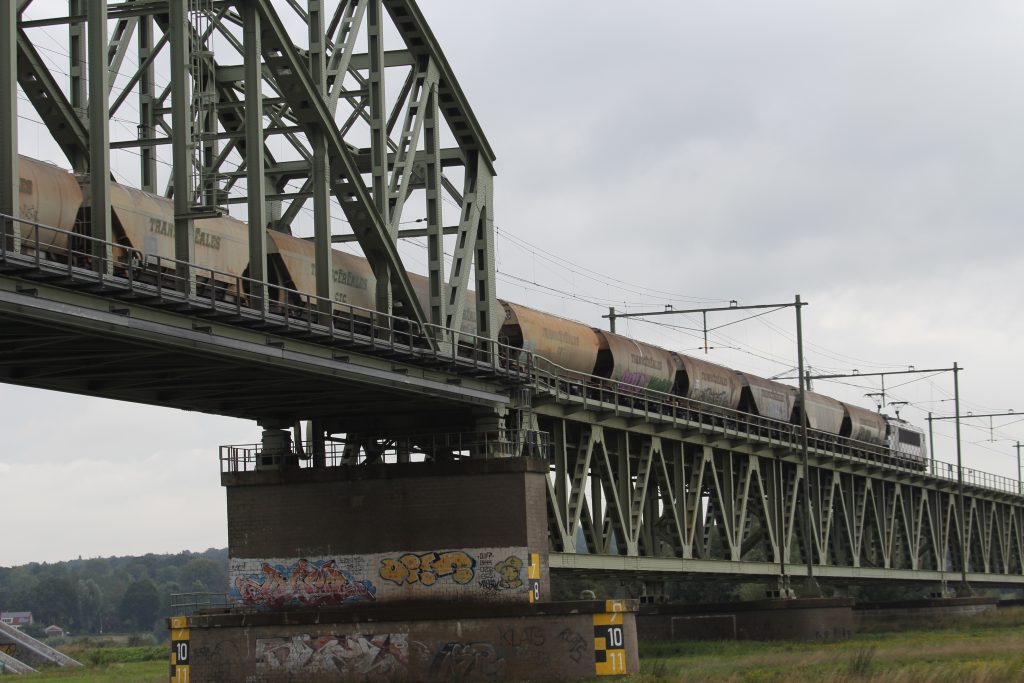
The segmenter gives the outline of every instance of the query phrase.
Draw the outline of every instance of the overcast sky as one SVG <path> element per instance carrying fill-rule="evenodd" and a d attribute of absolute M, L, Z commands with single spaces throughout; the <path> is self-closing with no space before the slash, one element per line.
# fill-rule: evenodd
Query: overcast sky
<path fill-rule="evenodd" d="M 646 1 L 642 3 L 525 0 L 514 3 L 424 0 L 421 5 L 498 157 L 495 192 L 500 296 L 606 328 L 607 306 L 630 310 L 788 302 L 798 293 L 810 304 L 803 313 L 809 366 L 821 373 L 960 366 L 963 412 L 1024 411 L 1017 348 L 1022 337 L 1021 298 L 1024 150 L 1024 5 L 993 0 L 831 3 Z M 218 479 L 217 446 L 258 440 L 257 426 L 245 422 L 0 385 L 6 448 L 0 464 L 4 508 L 19 512 L 6 526 L 0 565 L 104 555 L 167 552 L 227 545 L 224 498 Z M 784 374 L 796 363 L 792 309 L 712 331 L 708 359 L 768 376 Z M 1015 439 L 1024 439 L 1024 424 L 1001 418 L 993 431 L 964 426 L 964 465 L 1016 478 Z M 951 415 L 952 375 L 890 377 L 890 399 L 910 402 L 901 415 L 924 428 L 926 412 Z M 671 348 L 700 354 L 699 318 L 663 317 L 655 324 L 622 320 L 618 331 Z M 865 379 L 815 384 L 815 389 L 868 407 L 879 382 Z M 58 161 L 38 127 L 22 120 L 22 152 Z M 936 424 L 938 459 L 955 459 L 951 425 Z M 709 316 L 709 327 L 734 322 L 742 315 Z"/>

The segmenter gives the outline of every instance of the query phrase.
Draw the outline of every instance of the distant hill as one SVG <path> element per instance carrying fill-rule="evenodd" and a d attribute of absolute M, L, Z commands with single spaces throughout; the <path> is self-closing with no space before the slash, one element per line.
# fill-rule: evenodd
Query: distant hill
<path fill-rule="evenodd" d="M 74 634 L 146 631 L 161 628 L 159 620 L 170 615 L 170 594 L 187 592 L 227 593 L 228 557 L 227 548 L 212 548 L 205 551 L 82 559 L 53 563 L 32 563 L 8 568 L 0 567 L 0 611 L 31 611 L 38 629 L 55 623 Z"/>

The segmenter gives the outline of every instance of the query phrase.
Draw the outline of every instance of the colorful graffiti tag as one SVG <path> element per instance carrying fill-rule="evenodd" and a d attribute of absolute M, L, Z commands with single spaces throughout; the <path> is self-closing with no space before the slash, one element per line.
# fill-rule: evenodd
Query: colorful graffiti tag
<path fill-rule="evenodd" d="M 382 558 L 379 573 L 381 578 L 399 585 L 420 583 L 425 586 L 432 586 L 440 579 L 450 577 L 456 584 L 465 585 L 474 579 L 476 560 L 464 551 L 434 551 L 421 554 L 407 553 L 397 558 Z"/>
<path fill-rule="evenodd" d="M 313 638 L 308 635 L 274 638 L 256 639 L 256 671 L 294 674 L 337 673 L 346 676 L 359 676 L 362 680 L 375 681 L 389 681 L 405 677 L 408 667 L 408 634 L 398 634 L 346 635 L 330 635 Z"/>
<path fill-rule="evenodd" d="M 530 589 L 529 572 L 534 570 L 528 559 L 531 555 L 526 548 L 506 547 L 421 550 L 400 550 L 375 554 L 359 554 L 331 556 L 230 558 L 230 592 L 232 600 L 239 605 L 270 609 L 340 605 L 363 601 L 385 602 L 443 596 L 510 602 L 527 599 Z M 539 561 L 536 574 L 539 580 Z"/>
<path fill-rule="evenodd" d="M 359 601 L 374 600 L 376 589 L 369 580 L 356 581 L 351 573 L 337 567 L 334 559 L 311 562 L 305 559 L 301 559 L 289 566 L 262 564 L 261 573 L 235 577 L 232 596 L 244 604 L 276 608 L 288 606 L 312 606 L 339 605 Z"/>

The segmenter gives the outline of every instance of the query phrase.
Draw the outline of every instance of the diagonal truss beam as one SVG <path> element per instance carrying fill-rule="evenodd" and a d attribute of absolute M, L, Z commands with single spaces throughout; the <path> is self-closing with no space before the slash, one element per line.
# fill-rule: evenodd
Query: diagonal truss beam
<path fill-rule="evenodd" d="M 552 536 L 553 567 L 651 572 L 664 579 L 665 573 L 700 571 L 696 563 L 707 562 L 705 571 L 737 575 L 806 576 L 803 562 L 810 559 L 814 576 L 855 580 L 870 578 L 944 582 L 964 566 L 971 582 L 1024 585 L 1024 498 L 1014 490 L 972 490 L 962 525 L 958 517 L 956 489 L 948 481 L 920 471 L 880 466 L 870 467 L 838 457 L 818 458 L 806 472 L 798 452 L 759 448 L 692 430 L 655 429 L 644 420 L 622 422 L 585 410 L 566 413 L 559 399 L 534 398 L 538 429 L 558 435 L 548 489 Z M 802 547 L 803 506 L 810 506 L 815 540 L 811 547 Z M 577 552 L 575 541 L 578 529 L 587 541 L 586 558 L 557 558 Z M 815 482 L 809 504 L 804 498 L 803 476 Z"/>
<path fill-rule="evenodd" d="M 89 156 L 88 131 L 38 53 L 23 29 L 17 31 L 17 81 L 67 158 L 76 165 L 76 160 L 84 166 Z"/>
<path fill-rule="evenodd" d="M 402 313 L 422 327 L 427 321 L 389 231 L 389 227 L 375 206 L 369 191 L 362 182 L 354 156 L 342 139 L 327 103 L 313 81 L 306 61 L 300 57 L 288 33 L 269 0 L 243 0 L 256 6 L 261 18 L 261 46 L 264 59 L 283 97 L 287 100 L 300 124 L 310 132 L 323 133 L 326 142 L 332 177 L 332 189 L 353 229 L 367 258 L 375 267 L 384 265 L 390 274 L 394 297 L 403 307 Z"/>
<path fill-rule="evenodd" d="M 384 4 L 409 49 L 415 57 L 429 57 L 434 61 L 440 76 L 439 94 L 445 118 L 464 149 L 479 151 L 492 176 L 495 156 L 454 74 L 453 70 L 444 55 L 437 40 L 416 3 L 411 0 L 384 0 Z"/>

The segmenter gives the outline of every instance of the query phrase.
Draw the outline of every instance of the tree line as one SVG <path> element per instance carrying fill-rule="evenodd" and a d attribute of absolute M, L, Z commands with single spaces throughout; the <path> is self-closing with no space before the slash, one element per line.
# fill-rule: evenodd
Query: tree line
<path fill-rule="evenodd" d="M 47 625 L 56 624 L 74 635 L 165 630 L 162 619 L 172 615 L 171 595 L 178 593 L 226 593 L 228 580 L 227 549 L 209 549 L 200 553 L 185 551 L 181 553 L 84 559 L 53 563 L 33 563 L 12 567 L 0 567 L 0 611 L 28 611 L 33 613 L 34 627 L 26 630 L 31 634 L 40 634 Z"/>

